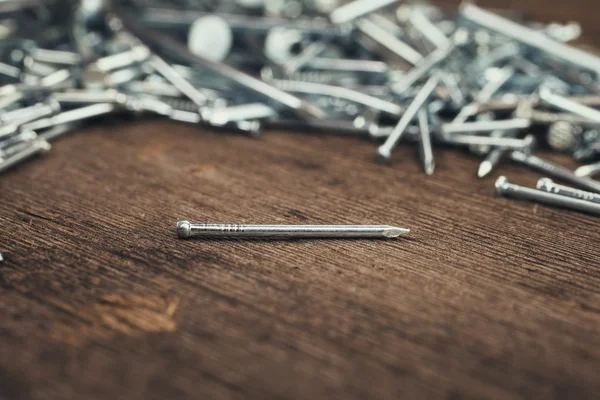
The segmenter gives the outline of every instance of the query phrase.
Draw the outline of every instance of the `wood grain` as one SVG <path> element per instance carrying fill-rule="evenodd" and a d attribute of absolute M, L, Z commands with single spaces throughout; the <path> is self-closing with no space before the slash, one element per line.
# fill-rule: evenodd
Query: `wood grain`
<path fill-rule="evenodd" d="M 455 150 L 436 150 L 438 169 L 432 178 L 423 177 L 414 146 L 401 146 L 389 167 L 374 163 L 374 144 L 360 139 L 269 131 L 259 140 L 158 121 L 114 121 L 87 128 L 57 143 L 48 155 L 25 164 L 0 178 L 0 244 L 7 258 L 0 266 L 0 399 L 94 398 L 101 399 L 241 398 L 314 399 L 485 398 L 597 398 L 600 388 L 600 234 L 598 218 L 493 196 L 493 180 L 476 180 L 477 158 Z M 184 218 L 199 221 L 249 223 L 390 223 L 412 228 L 412 234 L 399 240 L 180 241 L 174 236 L 175 221 Z M 581 1 L 536 7 L 542 2 L 527 2 L 537 19 L 582 19 L 591 42 L 600 31 L 587 7 L 597 9 L 596 3 Z M 539 176 L 507 162 L 498 170 L 519 184 L 533 185 Z M 491 6 L 522 7 L 522 2 L 488 1 Z M 572 168 L 576 165 L 566 156 L 548 156 Z"/>

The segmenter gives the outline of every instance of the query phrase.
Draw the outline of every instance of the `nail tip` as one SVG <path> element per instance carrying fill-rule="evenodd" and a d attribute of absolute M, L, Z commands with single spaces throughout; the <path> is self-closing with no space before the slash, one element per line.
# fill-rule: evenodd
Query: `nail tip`
<path fill-rule="evenodd" d="M 391 226 L 390 226 L 383 233 L 385 237 L 390 238 L 395 238 L 400 236 L 406 234 L 410 233 L 410 229 Z"/>
<path fill-rule="evenodd" d="M 483 161 L 478 170 L 477 176 L 481 179 L 484 178 L 490 174 L 493 168 L 491 164 L 487 162 Z"/>

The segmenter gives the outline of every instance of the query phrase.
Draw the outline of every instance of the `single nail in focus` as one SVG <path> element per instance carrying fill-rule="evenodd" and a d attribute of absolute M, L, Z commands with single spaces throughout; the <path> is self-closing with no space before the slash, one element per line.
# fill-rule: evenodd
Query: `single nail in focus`
<path fill-rule="evenodd" d="M 394 238 L 411 231 L 408 229 L 385 225 L 249 225 L 227 224 L 208 224 L 192 223 L 188 221 L 178 221 L 177 226 L 177 233 L 179 238 L 207 237 L 229 237 L 234 238 L 238 237 L 249 238 L 253 237 L 270 238 Z"/>

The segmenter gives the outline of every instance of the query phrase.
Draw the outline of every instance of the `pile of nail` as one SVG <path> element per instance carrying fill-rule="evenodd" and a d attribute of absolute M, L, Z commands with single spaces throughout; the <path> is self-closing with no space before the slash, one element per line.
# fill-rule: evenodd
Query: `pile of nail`
<path fill-rule="evenodd" d="M 378 142 L 374 159 L 391 163 L 394 149 L 402 143 L 417 146 L 426 175 L 435 173 L 434 147 L 460 147 L 483 159 L 476 174 L 485 179 L 506 158 L 579 188 L 573 189 L 541 179 L 538 189 L 519 188 L 502 178 L 496 183 L 497 192 L 598 214 L 600 185 L 590 177 L 600 171 L 600 86 L 597 81 L 600 70 L 600 57 L 567 43 L 578 39 L 582 31 L 578 23 L 531 23 L 515 11 L 485 10 L 469 2 L 448 13 L 429 3 L 400 3 L 396 0 L 282 0 L 176 1 L 132 0 L 111 6 L 108 1 L 15 0 L 0 3 L 0 172 L 50 148 L 49 142 L 107 114 L 129 114 L 138 117 L 158 117 L 256 137 L 265 129 L 291 130 L 363 137 Z M 572 154 L 577 161 L 588 164 L 573 172 L 531 154 L 540 146 Z"/>

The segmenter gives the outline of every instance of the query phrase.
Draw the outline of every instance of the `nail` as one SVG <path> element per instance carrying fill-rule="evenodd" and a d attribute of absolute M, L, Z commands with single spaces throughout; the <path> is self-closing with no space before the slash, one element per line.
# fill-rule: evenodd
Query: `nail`
<path fill-rule="evenodd" d="M 356 0 L 341 6 L 332 11 L 329 16 L 330 21 L 335 24 L 342 24 L 350 22 L 358 18 L 363 17 L 380 9 L 396 3 L 399 0 Z"/>
<path fill-rule="evenodd" d="M 411 7 L 410 12 L 409 21 L 411 24 L 423 37 L 437 48 L 445 48 L 452 45 L 451 41 L 418 7 Z"/>
<path fill-rule="evenodd" d="M 447 135 L 442 138 L 445 143 L 457 145 L 464 145 L 487 146 L 498 147 L 510 150 L 528 151 L 535 146 L 536 141 L 534 135 L 528 135 L 523 139 L 487 136 L 461 135 Z"/>
<path fill-rule="evenodd" d="M 250 238 L 254 237 L 263 238 L 393 238 L 411 232 L 407 229 L 386 225 L 249 225 L 227 224 L 209 224 L 191 223 L 187 221 L 178 221 L 177 226 L 177 233 L 179 238 L 212 237 Z"/>
<path fill-rule="evenodd" d="M 0 160 L 0 173 L 1 173 L 35 155 L 40 153 L 44 153 L 49 151 L 51 147 L 49 143 L 44 140 L 35 140 L 31 142 L 31 145 L 27 147 L 23 150 L 17 153 L 12 155 L 5 159 Z"/>
<path fill-rule="evenodd" d="M 546 192 L 540 190 L 527 188 L 509 183 L 506 177 L 502 176 L 497 179 L 495 184 L 496 194 L 522 200 L 528 200 L 541 203 L 579 211 L 595 215 L 600 215 L 600 205 L 589 201 L 581 200 Z"/>
<path fill-rule="evenodd" d="M 588 120 L 595 121 L 596 123 L 600 123 L 600 112 L 592 108 L 569 99 L 566 97 L 555 94 L 550 90 L 542 87 L 539 92 L 540 101 L 557 108 L 560 110 L 572 113 Z"/>
<path fill-rule="evenodd" d="M 428 118 L 428 113 L 425 109 L 421 109 L 418 114 L 418 119 L 419 123 L 420 131 L 419 152 L 424 171 L 428 175 L 433 175 L 435 167 L 435 162 L 432 148 L 430 132 Z"/>
<path fill-rule="evenodd" d="M 508 149 L 499 147 L 491 150 L 486 157 L 480 164 L 477 175 L 478 175 L 478 178 L 483 178 L 489 175 L 498 165 L 502 159 L 507 150 Z M 507 137 L 507 138 L 516 136 L 517 132 L 515 131 L 495 131 L 490 134 L 493 137 Z"/>
<path fill-rule="evenodd" d="M 543 33 L 531 29 L 490 12 L 484 10 L 470 3 L 461 3 L 460 10 L 460 15 L 467 20 L 474 22 L 488 29 L 509 37 L 517 41 L 545 52 L 569 64 L 576 65 L 596 72 L 600 72 L 600 58 L 589 53 L 551 39 Z"/>
<path fill-rule="evenodd" d="M 275 117 L 277 114 L 272 108 L 262 103 L 250 103 L 235 106 L 220 108 L 213 108 L 211 109 L 205 108 L 201 111 L 201 115 L 204 120 L 214 125 L 224 125 L 230 122 L 249 120 L 261 120 Z"/>
<path fill-rule="evenodd" d="M 112 89 L 98 91 L 92 90 L 77 90 L 53 93 L 49 98 L 63 105 L 70 106 L 79 105 L 77 106 L 101 103 L 124 104 L 127 99 L 127 95 L 116 90 Z"/>
<path fill-rule="evenodd" d="M 393 116 L 398 116 L 402 114 L 403 108 L 394 103 L 350 89 L 338 86 L 315 83 L 283 80 L 273 80 L 272 84 L 276 87 L 287 92 L 310 94 L 315 94 L 319 95 L 345 99 L 375 109 L 382 111 Z"/>
<path fill-rule="evenodd" d="M 403 114 L 399 122 L 383 145 L 378 148 L 377 153 L 377 157 L 379 161 L 389 161 L 391 157 L 391 153 L 401 138 L 408 126 L 415 117 L 418 112 L 429 98 L 439 83 L 440 77 L 438 73 L 434 73 L 421 89 Z"/>
<path fill-rule="evenodd" d="M 16 104 L 20 102 L 25 96 L 23 92 L 17 92 L 3 96 L 0 97 L 0 110 L 6 111 L 10 111 L 14 106 Z"/>
<path fill-rule="evenodd" d="M 467 122 L 459 124 L 453 123 L 442 125 L 442 135 L 448 136 L 454 134 L 472 134 L 490 132 L 498 130 L 502 131 L 527 129 L 531 126 L 531 122 L 529 119 L 521 118 L 516 118 L 516 119 L 489 121 L 483 121 Z"/>
<path fill-rule="evenodd" d="M 600 193 L 600 182 L 587 178 L 577 176 L 571 171 L 561 166 L 542 159 L 533 155 L 529 155 L 524 153 L 515 151 L 511 153 L 511 159 L 516 162 L 543 173 L 551 177 L 568 182 L 574 185 L 596 193 Z"/>
<path fill-rule="evenodd" d="M 0 62 L 0 75 L 3 75 L 9 77 L 13 79 L 19 79 L 20 76 L 22 72 L 20 69 L 11 65 L 3 63 Z"/>
<path fill-rule="evenodd" d="M 254 35 L 263 34 L 274 28 L 284 28 L 288 30 L 300 31 L 306 35 L 312 35 L 320 37 L 341 37 L 345 34 L 345 30 L 323 19 L 299 18 L 291 20 L 287 18 L 251 16 L 241 14 L 204 12 L 199 11 L 156 8 L 147 8 L 142 11 L 141 19 L 144 23 L 152 28 L 182 32 L 188 32 L 192 24 L 200 18 L 211 16 L 217 16 L 226 21 L 234 35 Z"/>
<path fill-rule="evenodd" d="M 561 185 L 554 183 L 551 179 L 547 178 L 543 178 L 538 181 L 536 187 L 540 190 L 547 192 L 565 196 L 582 200 L 589 201 L 596 203 L 600 203 L 600 195 L 595 193 L 589 192 L 566 186 Z"/>
<path fill-rule="evenodd" d="M 575 175 L 579 176 L 580 177 L 589 177 L 594 176 L 600 174 L 600 162 L 598 163 L 591 164 L 589 165 L 585 165 L 580 167 L 575 170 Z"/>
<path fill-rule="evenodd" d="M 30 54 L 33 59 L 39 62 L 64 65 L 75 66 L 79 65 L 82 61 L 82 57 L 78 54 L 73 52 L 67 51 L 52 50 L 46 49 L 38 48 L 33 50 L 32 50 Z"/>
<path fill-rule="evenodd" d="M 136 80 L 127 83 L 123 86 L 123 90 L 129 93 L 147 94 L 147 95 L 171 97 L 178 98 L 182 96 L 181 91 L 171 84 L 167 82 L 153 81 L 147 79 L 143 81 Z"/>
<path fill-rule="evenodd" d="M 96 60 L 94 64 L 96 68 L 103 72 L 108 72 L 128 67 L 136 63 L 140 63 L 149 59 L 151 55 L 150 49 L 143 45 L 137 45 L 127 51 L 103 57 Z"/>
<path fill-rule="evenodd" d="M 45 103 L 37 103 L 32 106 L 18 109 L 5 113 L 0 119 L 3 123 L 7 124 L 22 125 L 28 122 L 32 121 L 56 114 L 60 111 L 60 105 L 55 101 L 50 100 Z"/>
<path fill-rule="evenodd" d="M 419 81 L 425 77 L 434 68 L 448 58 L 449 54 L 457 47 L 453 45 L 446 48 L 439 48 L 428 55 L 420 61 L 405 75 L 404 75 L 400 81 L 392 86 L 392 90 L 399 95 L 416 84 Z"/>
<path fill-rule="evenodd" d="M 23 131 L 4 140 L 0 141 L 0 158 L 6 158 L 7 151 L 14 146 L 21 144 L 24 142 L 28 142 L 33 140 L 37 138 L 37 134 L 32 131 Z"/>
<path fill-rule="evenodd" d="M 39 77 L 44 77 L 53 74 L 59 69 L 51 65 L 36 61 L 31 56 L 27 56 L 24 58 L 23 65 L 25 66 L 27 73 L 35 75 Z"/>
<path fill-rule="evenodd" d="M 515 73 L 515 69 L 510 66 L 506 66 L 500 70 L 500 73 L 497 79 L 491 80 L 487 85 L 483 87 L 481 91 L 477 94 L 476 99 L 478 103 L 484 103 L 490 100 L 510 79 Z"/>
<path fill-rule="evenodd" d="M 408 44 L 402 41 L 388 31 L 380 27 L 380 26 L 368 19 L 363 19 L 357 22 L 357 26 L 361 33 L 365 35 L 403 60 L 413 65 L 416 65 L 423 60 L 423 56 Z"/>
<path fill-rule="evenodd" d="M 102 115 L 108 114 L 118 109 L 118 105 L 107 103 L 99 103 L 63 112 L 52 117 L 41 119 L 22 125 L 21 130 L 30 130 L 37 131 L 55 126 L 73 122 L 80 121 Z"/>
<path fill-rule="evenodd" d="M 297 55 L 286 61 L 282 66 L 284 71 L 287 76 L 291 75 L 295 73 L 312 60 L 316 57 L 324 52 L 328 48 L 328 44 L 324 42 L 313 42 Z"/>
<path fill-rule="evenodd" d="M 174 86 L 196 104 L 200 107 L 204 106 L 207 102 L 207 97 L 197 89 L 184 78 L 170 65 L 157 55 L 153 55 L 150 59 L 150 64 L 154 69 Z"/>

